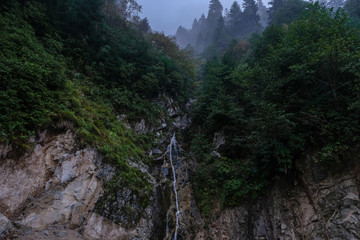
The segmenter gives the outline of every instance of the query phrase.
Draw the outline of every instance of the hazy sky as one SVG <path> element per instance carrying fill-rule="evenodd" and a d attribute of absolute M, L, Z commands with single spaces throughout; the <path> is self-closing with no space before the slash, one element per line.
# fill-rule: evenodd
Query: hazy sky
<path fill-rule="evenodd" d="M 143 7 L 141 17 L 147 17 L 153 30 L 159 31 L 163 31 L 166 35 L 175 34 L 175 33 L 179 25 L 181 25 L 187 28 L 190 28 L 195 17 L 199 18 L 203 12 L 207 16 L 207 13 L 210 0 L 136 0 Z M 220 0 L 224 8 L 230 8 L 234 0 Z M 263 0 L 264 4 L 266 4 L 271 0 Z M 242 4 L 242 0 L 238 0 L 239 4 Z"/>

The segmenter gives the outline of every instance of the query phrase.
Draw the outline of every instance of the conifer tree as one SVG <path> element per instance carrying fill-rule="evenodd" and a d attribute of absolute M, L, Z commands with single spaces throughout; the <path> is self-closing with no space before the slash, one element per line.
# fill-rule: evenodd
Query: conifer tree
<path fill-rule="evenodd" d="M 197 18 L 195 18 L 192 24 L 192 29 L 195 29 L 199 26 L 199 22 L 198 22 Z"/>
<path fill-rule="evenodd" d="M 264 4 L 263 5 L 263 0 L 257 0 L 258 12 L 257 12 L 259 16 L 260 20 L 260 22 L 261 26 L 265 28 L 268 24 L 268 19 L 269 17 L 268 10 Z"/>
<path fill-rule="evenodd" d="M 279 9 L 284 5 L 285 1 L 286 0 L 273 0 L 270 2 L 269 3 L 271 6 L 268 11 L 269 15 L 269 22 L 271 22 L 273 15 L 274 12 Z"/>
<path fill-rule="evenodd" d="M 349 14 L 350 16 L 358 19 L 359 21 L 360 19 L 360 1 L 358 0 L 348 0 L 344 8 Z"/>
<path fill-rule="evenodd" d="M 235 1 L 232 5 L 229 12 L 228 17 L 228 27 L 230 34 L 233 38 L 236 38 L 238 36 L 241 23 L 242 12 L 240 7 L 237 1 Z"/>
<path fill-rule="evenodd" d="M 258 9 L 257 5 L 255 2 L 255 0 L 244 0 L 243 2 L 243 6 L 244 10 L 242 16 L 242 22 L 244 26 L 244 31 L 247 32 L 253 32 L 259 25 L 259 16 L 257 15 Z"/>
<path fill-rule="evenodd" d="M 228 16 L 230 24 L 232 25 L 236 25 L 240 23 L 241 18 L 241 14 L 242 12 L 239 5 L 237 1 L 235 1 L 232 5 L 229 12 Z"/>
<path fill-rule="evenodd" d="M 207 22 L 209 26 L 215 26 L 222 15 L 223 7 L 219 0 L 211 0 L 209 6 L 207 21 Z"/>

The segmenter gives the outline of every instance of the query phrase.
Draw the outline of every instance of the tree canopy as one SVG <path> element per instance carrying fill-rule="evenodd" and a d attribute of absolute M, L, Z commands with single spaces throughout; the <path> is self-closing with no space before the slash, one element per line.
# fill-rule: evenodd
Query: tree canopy
<path fill-rule="evenodd" d="M 196 196 L 200 205 L 205 212 L 211 208 L 212 198 L 220 197 L 224 206 L 234 206 L 240 199 L 257 195 L 275 179 L 280 177 L 295 178 L 299 175 L 295 166 L 301 164 L 308 153 L 319 163 L 328 166 L 349 163 L 356 154 L 359 144 L 360 123 L 359 92 L 360 77 L 359 73 L 360 39 L 359 30 L 349 25 L 349 19 L 343 11 L 334 12 L 330 9 L 316 5 L 309 5 L 301 18 L 283 26 L 272 25 L 265 30 L 261 36 L 255 36 L 248 42 L 233 42 L 221 61 L 215 60 L 207 63 L 200 93 L 194 112 L 194 123 L 192 148 L 201 163 L 194 177 L 196 182 Z M 225 138 L 225 145 L 218 149 L 219 155 L 211 154 L 213 138 L 217 134 L 222 134 Z"/>

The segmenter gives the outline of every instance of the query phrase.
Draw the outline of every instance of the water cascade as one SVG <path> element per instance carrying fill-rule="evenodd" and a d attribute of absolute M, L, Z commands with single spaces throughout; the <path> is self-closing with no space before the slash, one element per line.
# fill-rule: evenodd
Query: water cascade
<path fill-rule="evenodd" d="M 174 240 L 177 240 L 177 233 L 179 225 L 179 215 L 180 213 L 178 200 L 176 184 L 176 174 L 175 169 L 173 163 L 173 149 L 176 153 L 177 149 L 176 143 L 175 132 L 171 140 L 170 144 L 168 148 L 170 161 L 173 174 L 173 187 L 175 196 L 176 206 L 176 225 L 174 237 Z"/>

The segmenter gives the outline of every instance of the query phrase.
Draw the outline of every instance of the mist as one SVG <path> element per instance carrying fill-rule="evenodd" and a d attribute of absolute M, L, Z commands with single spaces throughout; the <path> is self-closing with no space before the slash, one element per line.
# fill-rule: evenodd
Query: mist
<path fill-rule="evenodd" d="M 142 6 L 141 18 L 147 17 L 153 30 L 163 32 L 168 35 L 174 35 L 177 29 L 180 25 L 186 28 L 191 28 L 192 23 L 195 18 L 199 18 L 203 12 L 206 16 L 210 0 L 140 0 L 136 1 Z M 229 9 L 234 0 L 221 0 L 223 7 Z M 264 4 L 268 7 L 268 3 L 272 0 L 263 0 Z M 242 5 L 242 1 L 238 0 L 239 4 Z"/>

